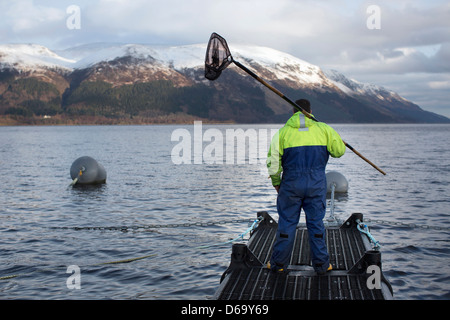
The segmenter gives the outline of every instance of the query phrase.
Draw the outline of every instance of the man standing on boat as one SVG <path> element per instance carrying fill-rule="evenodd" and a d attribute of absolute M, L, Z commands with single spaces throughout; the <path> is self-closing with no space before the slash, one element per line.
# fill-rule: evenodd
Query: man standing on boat
<path fill-rule="evenodd" d="M 277 234 L 272 256 L 267 267 L 274 271 L 282 271 L 287 268 L 292 251 L 295 238 L 296 228 L 299 221 L 301 208 L 305 211 L 313 267 L 316 272 L 321 275 L 332 269 L 325 239 L 325 228 L 323 222 L 326 209 L 326 181 L 325 168 L 330 155 L 336 158 L 341 157 L 345 152 L 345 145 L 337 132 L 325 123 L 313 121 L 294 108 L 294 114 L 275 135 L 272 140 L 267 159 L 267 165 L 272 184 L 278 192 L 277 207 L 279 217 Z M 306 111 L 311 114 L 310 102 L 304 98 L 295 102 Z"/>

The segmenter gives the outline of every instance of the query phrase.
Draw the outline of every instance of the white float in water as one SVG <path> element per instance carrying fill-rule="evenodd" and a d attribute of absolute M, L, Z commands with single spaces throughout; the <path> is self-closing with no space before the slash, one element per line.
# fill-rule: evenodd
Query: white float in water
<path fill-rule="evenodd" d="M 330 198 L 331 199 L 330 204 L 330 214 L 328 219 L 329 221 L 333 221 L 335 219 L 334 214 L 334 203 L 335 193 L 339 193 L 344 194 L 348 191 L 348 182 L 344 176 L 338 172 L 334 171 L 331 171 L 326 173 L 327 186 L 327 193 L 331 193 Z"/>
<path fill-rule="evenodd" d="M 331 171 L 326 173 L 327 187 L 327 192 L 332 192 L 332 188 L 334 184 L 334 192 L 340 193 L 344 193 L 348 191 L 348 182 L 344 176 L 340 173 L 336 171 Z"/>
<path fill-rule="evenodd" d="M 75 160 L 72 165 L 70 169 L 70 174 L 73 181 L 71 185 L 80 184 L 84 185 L 89 184 L 101 184 L 106 182 L 106 172 L 103 166 L 91 157 L 87 156 L 83 156 Z"/>

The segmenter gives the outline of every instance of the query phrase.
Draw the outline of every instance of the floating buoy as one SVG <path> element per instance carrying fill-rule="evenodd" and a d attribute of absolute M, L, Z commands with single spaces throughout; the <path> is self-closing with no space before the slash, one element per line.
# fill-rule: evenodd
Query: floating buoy
<path fill-rule="evenodd" d="M 332 187 L 334 184 L 334 192 L 340 193 L 344 193 L 348 191 L 348 182 L 344 176 L 340 173 L 335 171 L 331 171 L 326 173 L 327 187 L 327 192 L 331 192 L 332 191 Z"/>
<path fill-rule="evenodd" d="M 73 180 L 71 185 L 79 184 L 83 185 L 94 184 L 101 184 L 106 182 L 106 172 L 103 166 L 91 157 L 87 156 L 83 156 L 75 160 L 72 164 L 70 171 L 70 175 Z"/>

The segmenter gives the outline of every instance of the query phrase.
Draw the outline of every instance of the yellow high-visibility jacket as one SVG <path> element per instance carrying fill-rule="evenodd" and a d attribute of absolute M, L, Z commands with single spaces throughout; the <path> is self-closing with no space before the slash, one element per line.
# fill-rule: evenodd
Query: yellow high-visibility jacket
<path fill-rule="evenodd" d="M 325 178 L 324 174 L 326 165 L 330 156 L 337 158 L 341 157 L 345 152 L 345 145 L 337 132 L 327 124 L 321 122 L 317 122 L 306 117 L 300 112 L 296 112 L 273 137 L 268 154 L 267 163 L 269 174 L 272 180 L 272 186 L 278 186 L 281 182 L 281 174 L 308 172 L 318 171 L 323 172 L 323 178 Z"/>

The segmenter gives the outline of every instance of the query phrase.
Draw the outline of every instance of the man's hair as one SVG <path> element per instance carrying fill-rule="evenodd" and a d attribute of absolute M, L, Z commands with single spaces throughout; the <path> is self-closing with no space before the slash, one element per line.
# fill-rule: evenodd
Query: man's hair
<path fill-rule="evenodd" d="M 305 99 L 300 99 L 294 102 L 296 103 L 296 104 L 306 111 L 306 112 L 311 113 L 311 108 L 309 100 Z M 295 108 L 293 108 L 295 113 L 296 112 L 299 111 Z"/>

